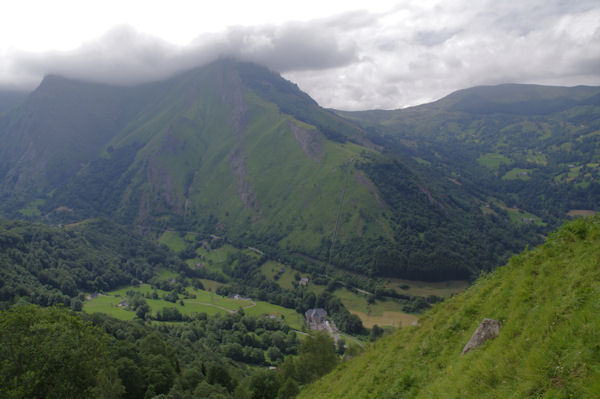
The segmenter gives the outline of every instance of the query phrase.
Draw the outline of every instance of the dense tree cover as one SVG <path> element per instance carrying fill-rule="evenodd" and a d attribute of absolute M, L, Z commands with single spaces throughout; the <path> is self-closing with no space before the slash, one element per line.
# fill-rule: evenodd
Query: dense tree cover
<path fill-rule="evenodd" d="M 514 85 L 479 87 L 457 92 L 435 103 L 394 111 L 340 112 L 368 131 L 368 139 L 383 148 L 381 156 L 361 166 L 393 211 L 394 242 L 364 244 L 357 240 L 341 248 L 346 256 L 336 262 L 353 267 L 352 259 L 360 259 L 361 272 L 377 275 L 403 275 L 409 278 L 427 278 L 432 273 L 441 279 L 453 276 L 476 276 L 481 269 L 486 270 L 505 262 L 506 256 L 538 242 L 538 236 L 554 229 L 565 220 L 569 211 L 575 209 L 600 210 L 600 159 L 598 87 L 559 88 Z M 515 212 L 517 208 L 535 215 L 534 219 Z M 480 207 L 488 207 L 483 214 Z"/>
<path fill-rule="evenodd" d="M 104 291 L 141 281 L 149 281 L 160 267 L 183 271 L 188 267 L 170 251 L 166 248 L 158 246 L 138 235 L 107 220 L 89 220 L 78 225 L 63 227 L 58 227 L 15 221 L 0 221 L 0 302 L 5 306 L 23 300 L 45 306 L 61 303 L 68 305 L 81 291 L 94 292 Z"/>
<path fill-rule="evenodd" d="M 356 239 L 346 242 L 339 242 L 331 262 L 370 276 L 385 276 L 432 280 L 463 279 L 475 278 L 482 270 L 490 270 L 507 259 L 509 255 L 520 250 L 527 244 L 536 244 L 539 240 L 540 228 L 532 224 L 518 226 L 501 218 L 482 214 L 477 203 L 461 189 L 454 188 L 451 182 L 439 187 L 431 184 L 422 184 L 424 177 L 417 175 L 410 168 L 391 157 L 375 157 L 359 166 L 378 187 L 382 197 L 390 207 L 390 222 L 394 229 L 392 237 L 382 235 L 377 243 Z"/>
<path fill-rule="evenodd" d="M 44 309 L 30 305 L 20 306 L 0 312 L 0 396 L 7 398 L 64 398 L 68 397 L 87 398 L 115 398 L 126 392 L 110 363 L 108 336 L 99 329 L 62 309 L 53 307 Z"/>
<path fill-rule="evenodd" d="M 63 222 L 69 219 L 76 220 L 86 217 L 96 217 L 111 214 L 117 208 L 124 191 L 131 179 L 133 172 L 127 170 L 133 161 L 140 147 L 139 145 L 128 145 L 115 149 L 109 146 L 108 156 L 99 158 L 89 163 L 85 170 L 79 173 L 58 188 L 55 195 L 47 199 L 41 208 L 44 213 L 52 215 L 53 210 L 67 203 L 70 208 L 77 210 L 76 214 L 72 212 L 63 213 L 59 219 Z M 130 214 L 125 219 L 132 219 Z"/>
<path fill-rule="evenodd" d="M 332 370 L 335 367 L 339 360 L 336 354 L 336 348 L 334 343 L 327 333 L 321 331 L 314 333 L 302 342 L 299 348 L 299 357 L 288 357 L 281 366 L 282 373 L 285 380 L 291 379 L 296 381 L 301 384 L 309 383 Z"/>
<path fill-rule="evenodd" d="M 56 307 L 42 308 L 32 305 L 13 307 L 0 313 L 0 393 L 3 397 L 16 398 L 42 397 L 55 398 L 73 397 L 84 398 L 208 398 L 292 398 L 299 392 L 299 385 L 312 381 L 330 370 L 338 361 L 332 339 L 324 334 L 309 335 L 299 346 L 295 333 L 278 321 L 263 317 L 257 318 L 241 313 L 204 317 L 189 323 L 153 325 L 119 321 L 100 314 L 78 316 L 64 308 Z M 264 367 L 248 367 L 237 358 L 246 352 L 239 342 L 259 346 L 254 348 L 261 360 L 251 362 Z M 265 369 L 264 364 L 280 364 L 281 372 Z M 298 356 L 286 356 L 283 362 L 283 354 L 297 352 Z M 265 347 L 270 361 L 263 358 Z"/>
<path fill-rule="evenodd" d="M 147 398 L 163 395 L 168 398 L 234 397 L 239 398 L 292 398 L 309 379 L 302 372 L 287 374 L 266 370 L 267 366 L 278 366 L 291 357 L 306 358 L 296 334 L 282 319 L 246 315 L 243 311 L 212 316 L 204 314 L 183 315 L 175 304 L 191 283 L 190 277 L 167 280 L 157 278 L 153 272 L 166 267 L 185 273 L 190 271 L 177 256 L 166 248 L 153 245 L 107 221 L 90 221 L 79 226 L 55 227 L 18 222 L 3 222 L 0 234 L 2 286 L 4 312 L 0 318 L 2 346 L 3 379 L 7 397 L 21 398 L 33 396 L 68 397 L 72 391 L 76 397 Z M 78 311 L 82 308 L 81 290 L 94 290 L 100 287 L 90 284 L 113 272 L 122 276 L 101 287 L 108 289 L 137 282 L 144 279 L 155 287 L 167 290 L 163 298 L 175 303 L 152 313 L 144 295 L 134 291 L 127 292 L 128 304 L 137 316 L 134 322 L 119 321 L 100 314 L 75 316 L 65 308 L 52 307 L 44 309 L 22 304 L 29 302 L 46 306 L 65 304 Z M 264 258 L 247 256 L 240 252 L 229 260 L 232 281 L 265 281 L 256 274 Z M 73 375 L 73 380 L 53 373 L 53 367 L 62 367 L 60 362 L 70 362 L 65 375 Z M 298 370 L 311 368 L 302 360 L 293 363 Z M 307 306 L 317 305 L 313 294 L 305 298 Z M 158 299 L 155 292 L 146 294 L 148 298 Z M 329 367 L 324 365 L 312 378 Z M 295 306 L 297 299 L 295 295 L 289 305 Z M 53 341 L 61 343 L 50 350 Z"/>
<path fill-rule="evenodd" d="M 350 313 L 339 299 L 329 292 L 325 292 L 317 298 L 314 293 L 300 288 L 292 289 L 283 289 L 275 282 L 265 278 L 260 269 L 261 264 L 266 260 L 265 256 L 255 257 L 239 252 L 229 256 L 224 272 L 233 277 L 229 284 L 218 287 L 217 293 L 221 295 L 239 294 L 276 304 L 289 308 L 295 309 L 298 313 L 303 314 L 309 309 L 316 307 L 321 307 L 326 309 L 340 330 L 353 334 L 364 333 L 364 328 L 359 317 Z M 334 281 L 328 291 L 333 291 L 338 287 Z"/>
<path fill-rule="evenodd" d="M 561 93 L 551 89 L 544 93 L 544 88 L 534 95 L 524 93 L 529 89 L 525 86 L 508 88 L 488 88 L 488 93 L 476 93 L 484 88 L 475 88 L 456 93 L 435 103 L 410 109 L 375 113 L 360 113 L 351 115 L 366 125 L 388 150 L 408 154 L 426 161 L 429 168 L 454 177 L 469 190 L 479 190 L 483 201 L 489 196 L 501 199 L 511 206 L 517 206 L 540 217 L 549 224 L 548 229 L 554 228 L 564 220 L 566 212 L 572 209 L 598 209 L 600 147 L 597 134 L 600 124 L 597 88 L 563 88 Z M 490 154 L 502 155 L 500 163 L 487 163 L 485 157 Z M 522 176 L 506 175 L 515 168 L 525 170 Z M 500 90 L 508 90 L 505 98 L 498 100 Z"/>

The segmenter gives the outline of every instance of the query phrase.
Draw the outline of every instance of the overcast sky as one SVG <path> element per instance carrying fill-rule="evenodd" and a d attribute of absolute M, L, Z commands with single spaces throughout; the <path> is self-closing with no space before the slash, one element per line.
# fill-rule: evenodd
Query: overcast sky
<path fill-rule="evenodd" d="M 435 100 L 456 90 L 476 85 L 512 82 L 560 85 L 600 85 L 600 2 L 596 0 L 545 0 L 345 1 L 184 1 L 112 1 L 36 1 L 5 1 L 0 8 L 0 87 L 35 88 L 45 74 L 52 73 L 75 78 L 119 84 L 131 84 L 164 78 L 223 56 L 231 56 L 264 64 L 296 83 L 323 106 L 352 110 L 381 108 L 393 109 Z"/>

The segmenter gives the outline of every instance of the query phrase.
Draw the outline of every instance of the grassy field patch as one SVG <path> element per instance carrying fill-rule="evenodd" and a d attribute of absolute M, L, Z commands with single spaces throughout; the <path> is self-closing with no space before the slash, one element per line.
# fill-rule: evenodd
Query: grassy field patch
<path fill-rule="evenodd" d="M 134 312 L 126 310 L 117 306 L 123 298 L 110 295 L 101 295 L 101 296 L 85 302 L 83 308 L 86 313 L 103 313 L 120 320 L 133 320 L 135 316 Z"/>
<path fill-rule="evenodd" d="M 383 301 L 378 300 L 372 304 L 368 304 L 366 295 L 357 293 L 345 288 L 335 290 L 334 295 L 339 298 L 347 309 L 352 313 L 360 317 L 364 325 L 369 328 L 376 324 L 380 326 L 387 326 L 398 327 L 405 326 L 418 319 L 417 315 L 407 313 L 402 311 L 402 304 L 390 299 Z"/>
<path fill-rule="evenodd" d="M 546 166 L 547 164 L 547 160 L 546 155 L 542 153 L 538 153 L 531 150 L 529 150 L 526 158 L 527 162 L 534 163 L 541 166 Z"/>
<path fill-rule="evenodd" d="M 480 165 L 486 167 L 490 169 L 497 169 L 500 165 L 505 164 L 509 165 L 514 162 L 511 159 L 507 158 L 503 155 L 498 153 L 487 153 L 480 156 L 477 160 Z"/>
<path fill-rule="evenodd" d="M 223 283 L 218 282 L 213 280 L 205 279 L 199 279 L 199 280 L 203 285 L 205 289 L 205 290 L 214 292 L 217 288 L 223 284 Z"/>
<path fill-rule="evenodd" d="M 523 210 L 516 207 L 509 207 L 502 201 L 495 199 L 490 199 L 490 201 L 500 208 L 504 209 L 507 213 L 511 221 L 516 224 L 531 223 L 542 226 L 546 225 L 541 218 L 533 214 Z"/>
<path fill-rule="evenodd" d="M 502 179 L 507 180 L 513 180 L 517 179 L 524 180 L 528 180 L 530 179 L 530 175 L 533 170 L 534 169 L 532 169 L 513 168 L 505 174 L 502 178 Z"/>
<path fill-rule="evenodd" d="M 165 245 L 175 252 L 181 252 L 185 247 L 185 241 L 177 232 L 171 231 L 166 231 L 159 237 L 158 242 Z"/>
<path fill-rule="evenodd" d="M 266 277 L 275 282 L 283 289 L 293 289 L 299 286 L 294 274 L 299 273 L 301 277 L 308 277 L 308 274 L 300 272 L 286 265 L 273 261 L 266 261 L 261 267 L 261 271 Z M 309 280 L 309 283 L 305 290 L 312 292 L 316 295 L 322 294 L 326 287 L 321 285 L 316 285 Z M 280 275 L 276 281 L 275 279 L 276 275 Z M 286 270 L 281 273 L 282 269 Z"/>
<path fill-rule="evenodd" d="M 371 329 L 375 324 L 381 327 L 385 326 L 389 326 L 397 328 L 407 327 L 418 321 L 419 317 L 418 315 L 401 312 L 384 312 L 380 315 L 368 314 L 354 310 L 350 310 L 351 314 L 356 314 L 362 321 L 364 326 Z"/>
<path fill-rule="evenodd" d="M 587 217 L 595 215 L 596 211 L 592 210 L 572 209 L 567 214 L 568 216 L 573 217 Z"/>
<path fill-rule="evenodd" d="M 295 279 L 295 275 L 296 271 L 290 267 L 275 261 L 266 261 L 261 267 L 261 271 L 265 276 L 271 280 L 275 281 L 282 289 L 292 289 L 297 286 L 297 282 Z"/>
<path fill-rule="evenodd" d="M 296 310 L 286 308 L 263 301 L 256 301 L 256 306 L 245 308 L 244 313 L 255 316 L 265 315 L 274 316 L 284 320 L 290 327 L 298 330 L 302 330 L 304 325 L 304 320 L 303 316 L 295 311 Z"/>
<path fill-rule="evenodd" d="M 419 157 L 412 157 L 420 164 L 429 166 L 430 164 L 431 166 L 431 162 L 428 161 Z"/>
<path fill-rule="evenodd" d="M 166 269 L 161 269 L 157 274 L 157 277 L 161 280 L 176 279 L 180 276 L 175 271 Z"/>
<path fill-rule="evenodd" d="M 395 278 L 386 278 L 385 288 L 389 289 L 393 288 L 400 293 L 413 296 L 422 296 L 426 297 L 432 295 L 444 297 L 462 292 L 469 287 L 469 283 L 467 281 L 459 280 L 453 280 L 441 282 L 433 282 L 410 280 Z M 408 286 L 405 290 L 404 288 Z"/>
<path fill-rule="evenodd" d="M 85 302 L 83 310 L 88 313 L 103 313 L 122 320 L 132 320 L 136 317 L 134 312 L 118 305 L 127 298 L 127 292 L 132 291 L 141 293 L 150 307 L 153 315 L 165 307 L 176 307 L 182 314 L 190 316 L 195 313 L 205 313 L 210 316 L 218 313 L 233 312 L 243 309 L 245 313 L 255 316 L 265 315 L 274 316 L 284 320 L 291 327 L 299 330 L 303 329 L 303 317 L 292 309 L 286 308 L 263 301 L 246 300 L 223 297 L 213 292 L 187 287 L 185 296 L 179 295 L 179 299 L 174 303 L 162 299 L 168 292 L 161 290 L 156 290 L 146 283 L 139 286 L 128 286 L 117 289 Z M 158 299 L 147 298 L 146 295 L 157 293 Z M 183 305 L 179 302 L 183 300 Z"/>
<path fill-rule="evenodd" d="M 24 208 L 18 211 L 24 216 L 29 217 L 34 217 L 41 216 L 41 212 L 39 209 L 40 205 L 41 206 L 45 203 L 45 199 L 37 199 L 33 201 L 32 201 Z"/>

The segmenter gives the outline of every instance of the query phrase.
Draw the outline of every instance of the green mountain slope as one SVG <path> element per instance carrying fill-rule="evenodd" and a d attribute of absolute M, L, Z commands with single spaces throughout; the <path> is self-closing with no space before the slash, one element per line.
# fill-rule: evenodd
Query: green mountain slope
<path fill-rule="evenodd" d="M 164 81 L 129 87 L 119 87 L 79 82 L 50 75 L 22 106 L 0 118 L 0 207 L 4 216 L 47 220 L 57 223 L 69 223 L 91 217 L 104 216 L 153 231 L 171 229 L 224 236 L 239 246 L 256 246 L 274 258 L 287 257 L 292 264 L 302 263 L 320 271 L 327 262 L 361 274 L 437 280 L 452 278 L 469 278 L 503 263 L 507 257 L 539 239 L 538 225 L 525 226 L 481 209 L 487 199 L 475 188 L 448 180 L 445 171 L 436 170 L 400 151 L 390 151 L 365 130 L 323 108 L 289 81 L 259 65 L 221 60 Z"/>
<path fill-rule="evenodd" d="M 600 396 L 600 264 L 600 217 L 579 219 L 569 223 L 548 238 L 546 243 L 535 249 L 513 257 L 508 264 L 481 278 L 468 290 L 438 305 L 421 318 L 418 326 L 404 329 L 375 343 L 366 353 L 340 366 L 333 372 L 301 392 L 300 398 L 480 398 L 567 397 L 590 398 Z M 499 336 L 461 356 L 461 351 L 478 325 L 485 318 L 497 319 L 503 324 Z"/>
<path fill-rule="evenodd" d="M 47 77 L 22 108 L 2 119 L 0 133 L 3 139 L 1 173 L 4 197 L 23 206 L 37 195 L 43 202 L 39 210 L 44 213 L 68 209 L 61 217 L 75 220 L 92 215 L 114 215 L 129 223 L 193 227 L 208 225 L 217 233 L 234 229 L 239 235 L 249 229 L 261 233 L 268 231 L 278 241 L 290 236 L 300 249 L 318 247 L 322 237 L 330 235 L 335 223 L 340 195 L 346 185 L 346 201 L 359 204 L 365 215 L 382 222 L 383 209 L 367 186 L 358 181 L 359 172 L 352 165 L 367 148 L 345 141 L 352 136 L 358 137 L 361 131 L 334 114 L 321 108 L 295 86 L 264 68 L 230 61 L 221 61 L 164 82 L 126 88 L 76 82 L 57 77 Z M 358 230 L 358 220 L 341 221 L 340 236 Z M 364 233 L 374 235 L 374 225 L 367 225 Z M 268 100 L 279 100 L 281 106 Z"/>
<path fill-rule="evenodd" d="M 569 88 L 531 85 L 506 84 L 497 86 L 482 86 L 459 91 L 433 103 L 399 110 L 340 113 L 369 130 L 389 148 L 408 152 L 420 162 L 425 162 L 459 184 L 474 184 L 488 208 L 497 213 L 507 212 L 515 221 L 545 223 L 556 226 L 564 220 L 567 214 L 583 210 L 599 210 L 600 184 L 600 88 L 583 86 Z"/>
<path fill-rule="evenodd" d="M 30 94 L 24 104 L 0 118 L 0 137 L 3 143 L 0 147 L 0 170 L 2 191 L 21 193 L 50 191 L 77 172 L 84 165 L 97 157 L 101 148 L 121 129 L 131 117 L 137 113 L 147 97 L 122 88 L 70 80 L 55 76 L 47 76 L 36 90 Z"/>

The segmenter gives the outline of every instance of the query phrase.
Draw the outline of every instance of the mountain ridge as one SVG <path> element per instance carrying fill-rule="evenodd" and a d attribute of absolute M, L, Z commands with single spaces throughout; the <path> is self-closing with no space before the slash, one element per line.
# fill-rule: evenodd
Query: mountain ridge
<path fill-rule="evenodd" d="M 542 230 L 535 225 L 527 226 L 483 209 L 488 200 L 479 185 L 430 167 L 426 162 L 415 158 L 410 145 L 396 145 L 384 135 L 324 109 L 293 83 L 259 65 L 224 59 L 163 81 L 128 87 L 83 83 L 50 75 L 24 105 L 0 119 L 0 136 L 5 144 L 0 150 L 0 183 L 4 214 L 15 217 L 41 218 L 60 224 L 98 216 L 112 217 L 125 224 L 146 225 L 164 229 L 196 230 L 226 236 L 239 246 L 258 246 L 275 257 L 290 257 L 290 263 L 306 264 L 306 258 L 292 256 L 295 252 L 321 261 L 304 267 L 323 269 L 327 263 L 364 275 L 397 276 L 426 279 L 471 278 L 482 270 L 490 270 L 527 243 L 535 243 Z"/>

